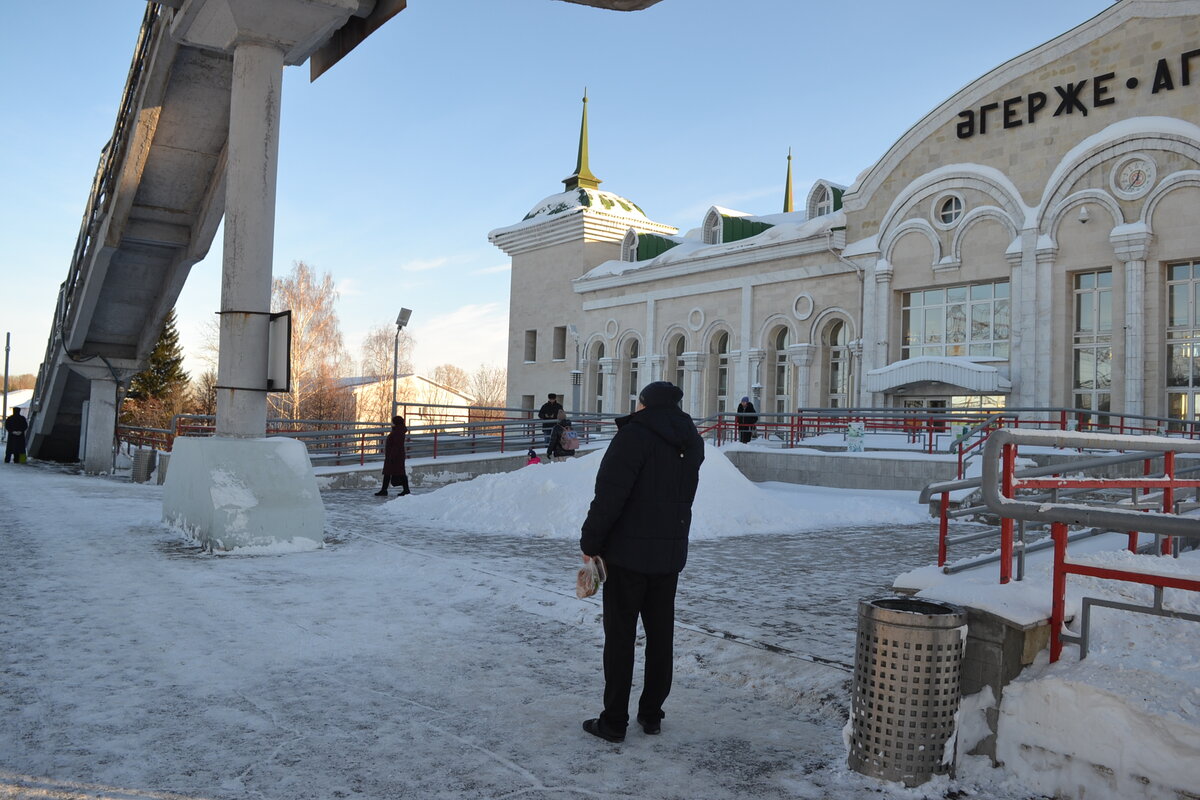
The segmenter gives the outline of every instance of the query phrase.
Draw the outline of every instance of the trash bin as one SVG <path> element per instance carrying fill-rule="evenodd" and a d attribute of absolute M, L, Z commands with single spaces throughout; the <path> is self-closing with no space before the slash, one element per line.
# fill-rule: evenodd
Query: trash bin
<path fill-rule="evenodd" d="M 158 458 L 156 480 L 158 485 L 162 485 L 165 480 L 170 458 L 170 453 L 161 453 Z"/>
<path fill-rule="evenodd" d="M 914 787 L 925 782 L 934 775 L 948 772 L 953 762 L 953 752 L 945 753 L 946 743 L 952 739 L 960 700 L 961 661 L 966 639 L 967 615 L 965 609 L 948 603 L 905 597 L 892 597 L 860 602 L 849 740 L 849 768 L 865 775 Z"/>
<path fill-rule="evenodd" d="M 143 483 L 147 482 L 155 467 L 157 451 L 153 449 L 139 449 L 133 453 L 132 470 L 131 477 L 133 482 L 139 483 Z"/>

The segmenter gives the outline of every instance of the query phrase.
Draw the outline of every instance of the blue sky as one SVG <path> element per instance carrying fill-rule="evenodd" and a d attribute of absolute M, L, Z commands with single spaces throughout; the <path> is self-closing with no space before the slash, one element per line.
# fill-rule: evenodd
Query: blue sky
<path fill-rule="evenodd" d="M 544 197 L 557 192 L 574 166 L 583 89 L 589 94 L 591 168 L 607 190 L 629 197 L 655 220 L 691 230 L 713 203 L 759 214 L 780 212 L 789 146 L 798 200 L 818 177 L 849 184 L 914 123 L 956 90 L 1005 61 L 1087 20 L 1111 4 L 1109 0 L 861 0 L 852 3 L 799 0 L 665 0 L 644 12 L 614 13 L 552 0 L 410 0 L 409 7 L 313 84 L 306 65 L 285 71 L 274 274 L 286 274 L 297 259 L 333 276 L 340 292 L 338 308 L 347 350 L 356 358 L 369 328 L 392 324 L 401 305 L 411 308 L 418 369 L 452 362 L 467 369 L 505 362 L 509 276 L 506 256 L 487 242 L 487 231 L 515 223 Z M 0 262 L 5 288 L 0 330 L 13 332 L 10 373 L 35 372 L 43 356 L 58 287 L 65 278 L 100 149 L 110 134 L 144 8 L 139 0 L 57 0 L 52 21 L 43 3 L 4 3 L 0 16 L 6 42 L 0 53 L 4 147 L 0 149 Z M 192 372 L 203 368 L 194 356 L 204 324 L 219 307 L 221 233 L 207 258 L 194 268 L 178 304 L 179 326 Z"/>

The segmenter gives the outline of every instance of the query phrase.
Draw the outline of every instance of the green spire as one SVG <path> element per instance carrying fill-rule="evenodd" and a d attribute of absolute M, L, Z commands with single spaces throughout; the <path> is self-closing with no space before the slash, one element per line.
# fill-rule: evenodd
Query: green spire
<path fill-rule="evenodd" d="M 788 162 L 787 167 L 785 191 L 783 213 L 789 213 L 794 210 L 793 201 L 792 175 L 791 162 L 792 160 L 791 149 L 789 148 L 787 159 Z"/>
<path fill-rule="evenodd" d="M 587 97 L 585 88 L 583 100 L 583 110 L 577 162 L 574 173 L 563 181 L 568 191 L 578 188 L 585 188 L 596 189 L 602 181 L 592 174 L 588 165 Z"/>

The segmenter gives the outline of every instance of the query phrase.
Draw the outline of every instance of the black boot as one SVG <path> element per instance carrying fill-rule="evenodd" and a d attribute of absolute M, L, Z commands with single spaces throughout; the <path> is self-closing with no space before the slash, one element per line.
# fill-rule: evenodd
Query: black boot
<path fill-rule="evenodd" d="M 411 494 L 407 473 L 401 476 L 399 485 L 402 490 L 398 496 L 403 496 Z"/>
<path fill-rule="evenodd" d="M 389 482 L 389 476 L 384 474 L 382 486 L 380 491 L 375 493 L 375 496 L 387 496 L 388 492 Z"/>

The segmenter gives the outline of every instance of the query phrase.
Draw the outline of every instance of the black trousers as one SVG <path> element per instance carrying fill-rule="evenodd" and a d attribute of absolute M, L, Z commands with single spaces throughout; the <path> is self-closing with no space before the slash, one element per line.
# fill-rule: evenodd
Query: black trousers
<path fill-rule="evenodd" d="M 386 491 L 389 487 L 389 485 L 399 487 L 406 492 L 410 491 L 408 477 L 406 472 L 393 475 L 383 474 L 383 481 L 381 491 Z"/>
<path fill-rule="evenodd" d="M 24 435 L 15 435 L 10 433 L 6 444 L 5 463 L 9 463 L 10 460 L 19 461 L 19 456 L 25 453 L 25 439 Z"/>
<path fill-rule="evenodd" d="M 638 708 L 638 716 L 657 721 L 664 716 L 662 706 L 670 692 L 672 679 L 674 608 L 678 574 L 648 575 L 609 564 L 602 599 L 605 640 L 603 658 L 605 680 L 603 722 L 610 730 L 624 732 L 629 720 L 628 707 L 632 683 L 637 622 L 640 615 L 646 638 L 644 682 Z"/>

